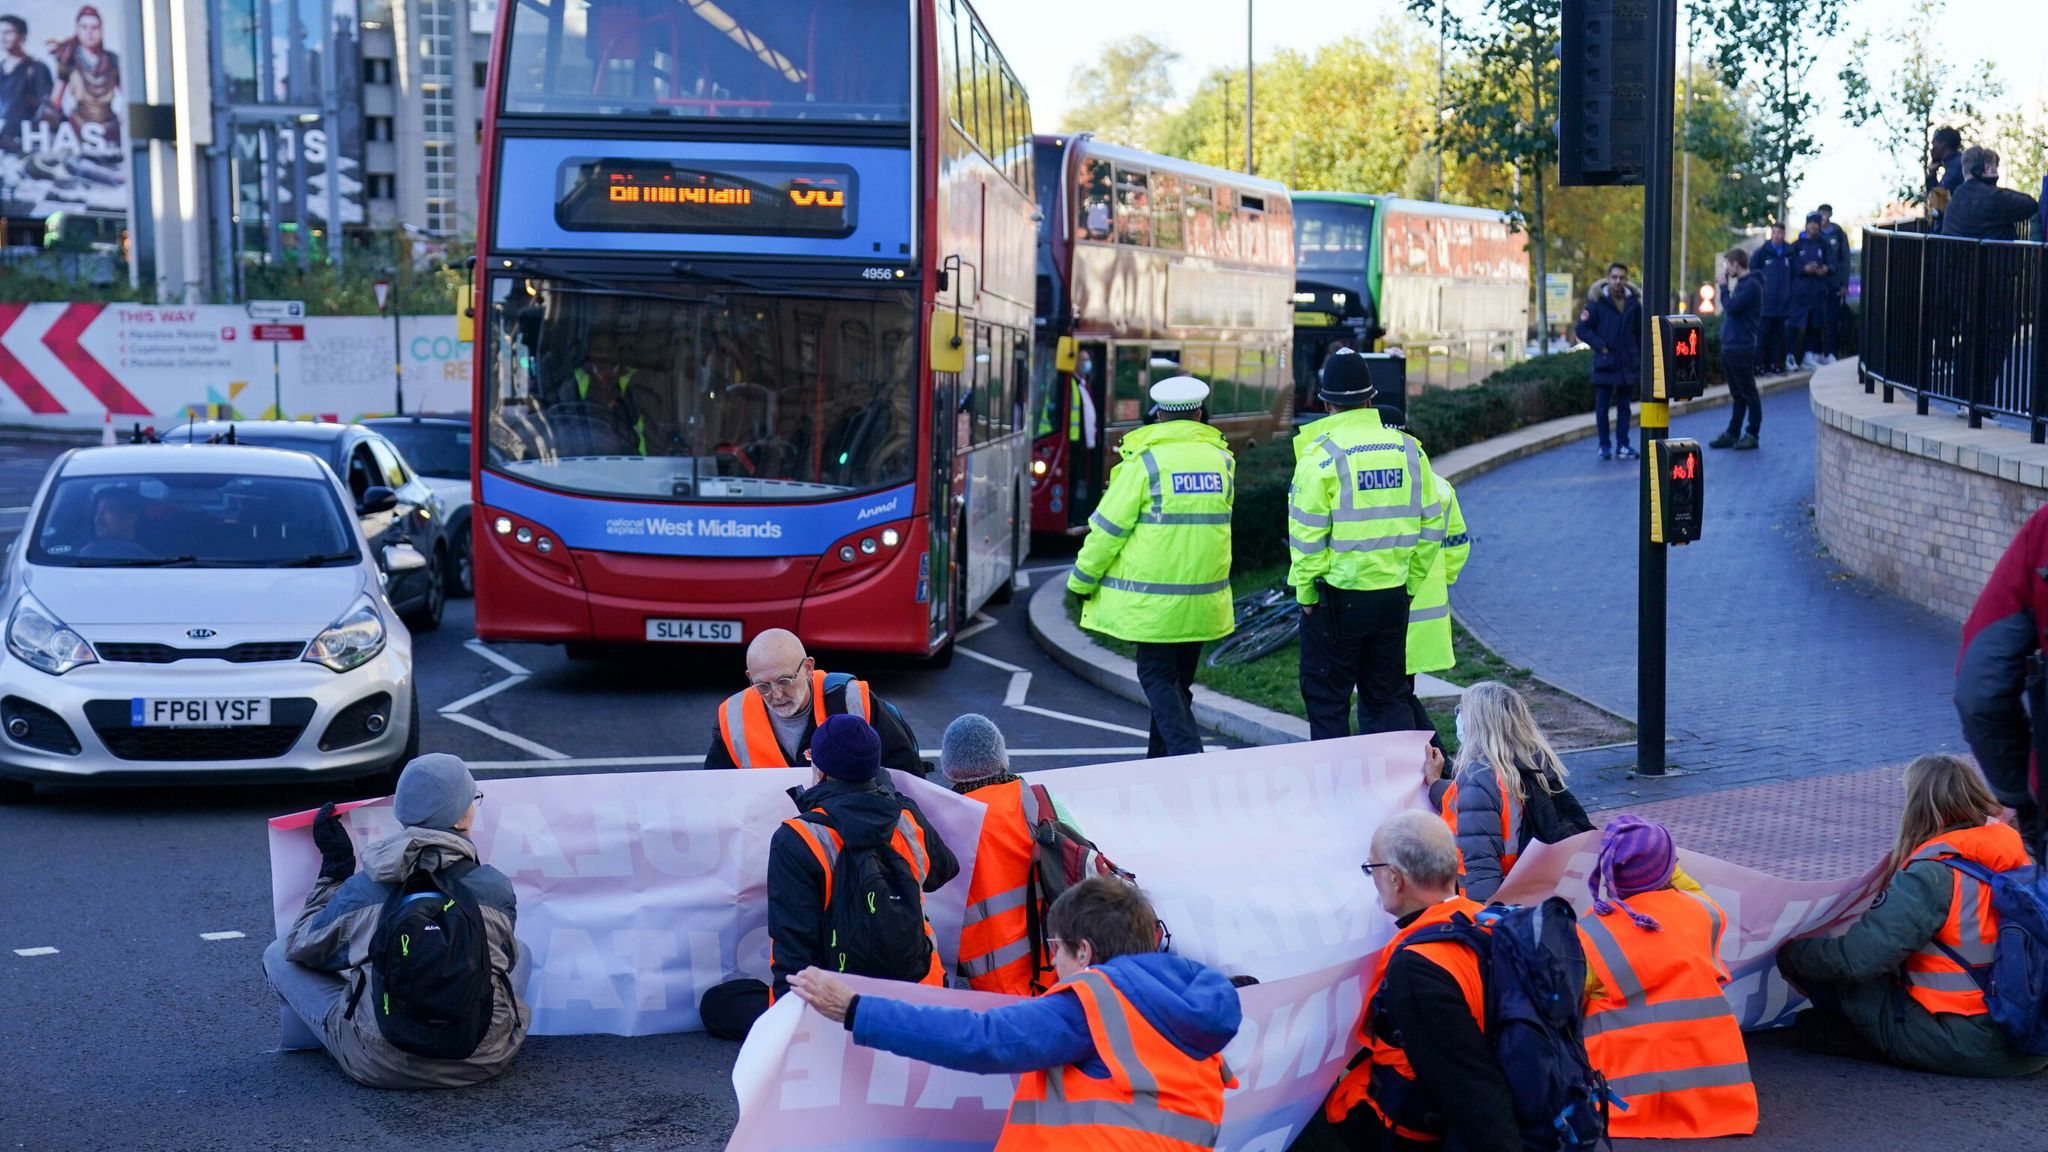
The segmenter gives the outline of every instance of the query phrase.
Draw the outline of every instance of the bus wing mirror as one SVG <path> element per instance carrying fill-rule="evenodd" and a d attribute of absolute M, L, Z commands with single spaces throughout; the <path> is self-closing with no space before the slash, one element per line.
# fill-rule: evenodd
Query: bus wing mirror
<path fill-rule="evenodd" d="M 1059 372 L 1071 373 L 1076 370 L 1078 362 L 1078 340 L 1072 336 L 1060 337 L 1056 345 L 1055 366 Z"/>
<path fill-rule="evenodd" d="M 930 348 L 931 370 L 935 372 L 956 373 L 964 371 L 966 359 L 960 314 L 942 306 L 934 309 L 931 330 Z"/>
<path fill-rule="evenodd" d="M 477 300 L 475 276 L 476 260 L 473 255 L 464 262 L 465 282 L 457 294 L 456 317 L 458 342 L 467 344 L 474 343 L 474 317 Z"/>

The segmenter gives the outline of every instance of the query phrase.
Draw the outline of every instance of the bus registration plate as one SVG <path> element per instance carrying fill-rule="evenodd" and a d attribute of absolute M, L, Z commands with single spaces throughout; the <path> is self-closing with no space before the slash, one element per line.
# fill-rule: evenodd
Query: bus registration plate
<path fill-rule="evenodd" d="M 646 640 L 653 642 L 725 644 L 738 644 L 742 638 L 741 622 L 728 620 L 646 619 Z"/>

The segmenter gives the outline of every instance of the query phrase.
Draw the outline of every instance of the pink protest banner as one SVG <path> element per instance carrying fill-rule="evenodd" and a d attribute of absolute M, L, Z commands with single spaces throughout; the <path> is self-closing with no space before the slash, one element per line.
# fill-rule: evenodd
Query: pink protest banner
<path fill-rule="evenodd" d="M 1886 879 L 1882 860 L 1860 876 L 1821 882 L 1790 881 L 1681 848 L 1678 865 L 1721 906 L 1729 921 L 1723 935 L 1721 958 L 1733 978 L 1724 990 L 1745 1030 L 1759 1030 L 1785 1025 L 1805 1001 L 1775 971 L 1775 953 L 1786 940 L 1801 936 L 1839 933 L 1868 905 Z M 1531 903 L 1554 893 L 1569 900 L 1582 917 L 1589 914 L 1591 898 L 1587 882 L 1595 864 L 1600 833 L 1588 832 L 1553 845 L 1531 842 L 1494 898 L 1505 903 Z"/>

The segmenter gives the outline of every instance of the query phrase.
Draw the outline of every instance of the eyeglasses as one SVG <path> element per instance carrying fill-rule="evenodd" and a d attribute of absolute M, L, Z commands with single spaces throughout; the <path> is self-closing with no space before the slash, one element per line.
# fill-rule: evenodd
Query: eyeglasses
<path fill-rule="evenodd" d="M 478 790 L 473 797 L 472 804 L 481 804 L 484 799 L 484 791 Z"/>
<path fill-rule="evenodd" d="M 1372 877 L 1375 869 L 1395 867 L 1391 862 L 1370 862 L 1361 864 L 1361 869 L 1368 878 Z"/>
<path fill-rule="evenodd" d="M 768 681 L 749 680 L 750 687 L 755 691 L 765 696 L 773 692 L 788 693 L 802 677 L 805 666 L 801 662 L 797 669 L 789 674 L 777 677 Z"/>

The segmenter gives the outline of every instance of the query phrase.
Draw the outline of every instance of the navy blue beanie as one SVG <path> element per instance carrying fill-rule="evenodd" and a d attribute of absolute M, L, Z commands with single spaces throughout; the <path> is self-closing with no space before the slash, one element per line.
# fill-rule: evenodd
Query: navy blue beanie
<path fill-rule="evenodd" d="M 865 782 L 875 778 L 881 767 L 881 742 L 877 731 L 860 717 L 848 714 L 830 716 L 813 734 L 810 746 L 811 763 L 828 777 L 849 782 Z"/>

